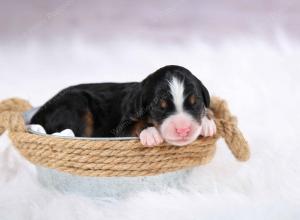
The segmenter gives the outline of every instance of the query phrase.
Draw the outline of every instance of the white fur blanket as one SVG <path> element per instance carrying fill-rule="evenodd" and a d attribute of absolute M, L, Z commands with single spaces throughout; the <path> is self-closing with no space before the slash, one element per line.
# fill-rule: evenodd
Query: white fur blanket
<path fill-rule="evenodd" d="M 72 84 L 100 81 L 125 81 L 140 80 L 147 74 L 161 66 L 168 64 L 176 64 L 186 66 L 201 79 L 214 95 L 219 95 L 228 100 L 232 111 L 239 117 L 240 127 L 248 139 L 252 150 L 251 159 L 245 163 L 236 162 L 223 143 L 219 143 L 216 156 L 210 164 L 194 169 L 182 188 L 164 186 L 162 190 L 157 192 L 146 190 L 132 194 L 125 198 L 103 198 L 93 199 L 74 194 L 64 194 L 43 188 L 37 180 L 35 167 L 22 159 L 14 149 L 6 135 L 0 137 L 0 220 L 31 219 L 35 220 L 96 219 L 156 219 L 296 219 L 300 219 L 300 137 L 299 111 L 300 95 L 299 83 L 300 77 L 300 44 L 284 38 L 278 38 L 278 41 L 272 44 L 258 39 L 235 39 L 216 46 L 202 43 L 196 40 L 183 45 L 157 45 L 144 42 L 119 42 L 116 46 L 108 44 L 91 45 L 82 41 L 58 43 L 51 45 L 23 45 L 16 48 L 12 46 L 0 51 L 0 70 L 1 76 L 0 99 L 17 96 L 30 100 L 34 106 L 40 105 L 60 89 Z M 17 59 L 18 64 L 13 66 Z"/>

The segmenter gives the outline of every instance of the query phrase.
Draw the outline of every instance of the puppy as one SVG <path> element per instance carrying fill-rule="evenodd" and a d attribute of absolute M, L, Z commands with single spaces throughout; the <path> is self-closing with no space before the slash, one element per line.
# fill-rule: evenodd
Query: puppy
<path fill-rule="evenodd" d="M 182 146 L 190 143 L 197 139 L 199 135 L 206 136 L 213 136 L 216 131 L 216 127 L 208 112 L 208 108 L 210 104 L 210 98 L 208 90 L 205 87 L 190 71 L 180 66 L 170 65 L 159 69 L 150 75 L 141 82 L 85 84 L 70 87 L 63 90 L 41 107 L 31 120 L 31 124 L 39 124 L 43 126 L 47 133 L 59 132 L 65 129 L 71 129 L 79 137 L 123 137 L 136 136 L 140 138 L 142 144 L 146 146 L 153 146 L 158 145 L 165 141 L 173 145 Z"/>

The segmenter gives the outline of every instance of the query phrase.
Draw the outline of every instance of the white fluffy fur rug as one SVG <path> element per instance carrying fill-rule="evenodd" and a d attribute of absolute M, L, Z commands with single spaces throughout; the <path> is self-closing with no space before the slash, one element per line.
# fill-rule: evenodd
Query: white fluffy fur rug
<path fill-rule="evenodd" d="M 93 45 L 80 40 L 69 42 L 58 42 L 46 44 L 4 45 L 0 46 L 0 99 L 18 96 L 29 100 L 35 105 L 41 104 L 60 89 L 69 85 L 83 82 L 120 81 L 140 80 L 158 67 L 168 64 L 178 64 L 188 68 L 200 78 L 214 95 L 219 95 L 228 100 L 232 110 L 239 118 L 240 126 L 250 143 L 252 152 L 251 159 L 245 163 L 236 162 L 224 144 L 220 141 L 216 156 L 211 164 L 195 169 L 186 183 L 184 190 L 180 189 L 168 188 L 161 192 L 146 191 L 131 195 L 125 199 L 101 198 L 94 200 L 76 195 L 64 195 L 57 192 L 50 192 L 40 186 L 36 179 L 35 168 L 16 153 L 6 134 L 0 137 L 0 220 L 30 219 L 34 220 L 97 219 L 123 220 L 128 219 L 232 219 L 300 219 L 300 213 L 300 123 L 299 108 L 300 88 L 300 44 L 279 36 L 272 43 L 256 38 L 237 39 L 220 43 L 219 45 L 205 44 L 197 40 L 192 40 L 188 43 L 165 43 L 161 44 L 129 40 Z"/>

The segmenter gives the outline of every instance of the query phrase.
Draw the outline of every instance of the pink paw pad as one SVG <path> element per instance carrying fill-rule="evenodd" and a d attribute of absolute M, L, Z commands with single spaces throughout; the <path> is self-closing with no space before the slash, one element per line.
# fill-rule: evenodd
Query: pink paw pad
<path fill-rule="evenodd" d="M 201 127 L 201 131 L 200 135 L 201 135 L 205 137 L 212 136 L 216 134 L 216 125 L 214 121 L 215 120 L 209 119 L 206 117 L 205 116 L 202 120 Z"/>
<path fill-rule="evenodd" d="M 160 134 L 158 130 L 154 127 L 148 127 L 141 132 L 139 137 L 142 144 L 145 146 L 151 147 L 156 146 L 162 143 L 163 143 L 163 139 Z"/>

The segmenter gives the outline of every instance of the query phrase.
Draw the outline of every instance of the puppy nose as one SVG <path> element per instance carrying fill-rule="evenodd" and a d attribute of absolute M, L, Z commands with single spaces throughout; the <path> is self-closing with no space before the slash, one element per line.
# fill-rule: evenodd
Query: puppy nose
<path fill-rule="evenodd" d="M 186 137 L 189 133 L 190 129 L 191 131 L 190 127 L 184 127 L 180 128 L 176 128 L 176 132 L 179 136 L 184 137 Z"/>

